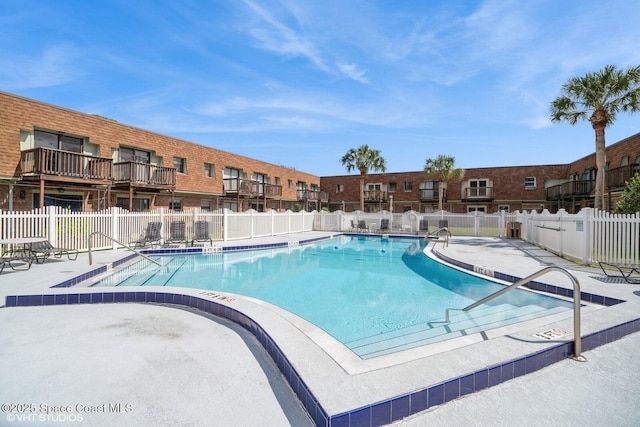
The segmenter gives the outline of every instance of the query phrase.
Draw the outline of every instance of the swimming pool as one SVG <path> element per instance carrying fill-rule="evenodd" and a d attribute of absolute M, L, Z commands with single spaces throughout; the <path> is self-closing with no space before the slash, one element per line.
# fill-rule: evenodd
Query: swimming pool
<path fill-rule="evenodd" d="M 340 236 L 311 244 L 284 248 L 230 252 L 202 255 L 175 254 L 168 256 L 154 256 L 163 267 L 142 260 L 101 280 L 92 286 L 169 286 L 213 290 L 238 294 L 260 299 L 289 311 L 321 328 L 363 359 L 367 359 L 436 342 L 497 328 L 530 319 L 571 310 L 572 303 L 522 289 L 508 293 L 471 312 L 453 314 L 451 323 L 443 323 L 445 308 L 461 308 L 499 289 L 505 285 L 449 267 L 431 259 L 423 253 L 424 243 L 421 239 L 372 236 Z"/>

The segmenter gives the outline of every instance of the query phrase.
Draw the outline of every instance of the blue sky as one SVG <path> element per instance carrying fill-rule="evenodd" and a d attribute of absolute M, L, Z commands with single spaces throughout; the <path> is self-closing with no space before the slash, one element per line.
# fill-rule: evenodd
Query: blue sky
<path fill-rule="evenodd" d="M 594 152 L 594 133 L 589 123 L 551 124 L 548 107 L 568 79 L 613 64 L 623 68 L 640 64 L 640 2 L 633 0 L 429 1 L 263 0 L 158 1 L 0 0 L 0 90 L 91 114 L 98 114 L 130 125 L 322 176 L 347 174 L 339 159 L 350 149 L 365 144 L 381 151 L 389 172 L 422 170 L 425 160 L 443 154 L 455 157 L 458 168 L 567 163 Z M 640 131 L 640 115 L 622 114 L 605 134 L 609 145 Z"/>

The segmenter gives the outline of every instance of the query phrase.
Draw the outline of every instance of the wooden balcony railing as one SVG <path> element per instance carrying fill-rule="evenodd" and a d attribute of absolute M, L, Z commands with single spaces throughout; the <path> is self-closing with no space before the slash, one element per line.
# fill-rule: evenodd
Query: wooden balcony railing
<path fill-rule="evenodd" d="M 587 196 L 591 194 L 594 188 L 595 180 L 585 180 L 583 181 L 570 181 L 559 185 L 548 187 L 546 190 L 546 196 L 547 200 L 555 200 L 578 196 Z"/>
<path fill-rule="evenodd" d="M 114 179 L 116 183 L 134 184 L 145 186 L 162 187 L 171 187 L 176 185 L 176 169 L 172 167 L 166 167 L 150 164 L 130 161 L 113 164 L 113 171 Z"/>
<path fill-rule="evenodd" d="M 269 184 L 263 184 L 264 188 L 264 190 L 263 195 L 268 198 L 277 198 L 282 196 L 282 187 L 281 185 Z"/>
<path fill-rule="evenodd" d="M 259 189 L 260 184 L 258 181 L 254 181 L 241 178 L 225 178 L 223 181 L 223 186 L 225 194 L 236 194 L 248 196 L 259 196 L 260 187 Z"/>
<path fill-rule="evenodd" d="M 439 194 L 438 189 L 424 189 L 420 190 L 420 197 L 421 201 L 438 201 L 439 199 Z M 446 187 L 443 191 L 443 202 L 447 200 L 447 192 Z"/>
<path fill-rule="evenodd" d="M 637 173 L 640 173 L 640 164 L 632 164 L 609 170 L 606 175 L 607 183 L 609 189 L 621 189 L 625 187 L 627 181 L 631 178 Z"/>
<path fill-rule="evenodd" d="M 463 200 L 493 200 L 494 196 L 493 187 L 489 186 L 485 186 L 483 187 L 465 187 L 463 194 Z"/>
<path fill-rule="evenodd" d="M 317 190 L 297 190 L 297 201 L 306 201 L 315 202 L 328 203 L 329 199 L 329 193 L 325 191 Z"/>
<path fill-rule="evenodd" d="M 40 147 L 33 149 L 25 150 L 21 152 L 21 159 L 20 164 L 22 175 L 25 176 L 45 175 L 69 178 L 76 178 L 79 180 L 112 180 L 112 168 L 113 162 L 111 158 L 100 157 L 48 148 Z"/>
<path fill-rule="evenodd" d="M 378 190 L 366 190 L 362 193 L 364 193 L 364 201 L 367 202 L 386 202 L 386 200 L 387 196 L 386 191 Z"/>

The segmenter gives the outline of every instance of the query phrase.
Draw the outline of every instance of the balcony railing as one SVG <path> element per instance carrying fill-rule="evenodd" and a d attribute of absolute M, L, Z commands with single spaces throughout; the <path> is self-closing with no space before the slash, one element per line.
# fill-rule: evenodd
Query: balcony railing
<path fill-rule="evenodd" d="M 329 199 L 329 193 L 325 191 L 317 190 L 297 190 L 297 201 L 306 201 L 315 202 L 328 203 Z"/>
<path fill-rule="evenodd" d="M 635 175 L 636 173 L 640 173 L 640 164 L 632 164 L 612 169 L 607 172 L 607 184 L 609 189 L 620 189 L 625 187 L 627 181 Z"/>
<path fill-rule="evenodd" d="M 386 200 L 387 196 L 386 191 L 378 190 L 366 190 L 362 193 L 364 193 L 364 201 L 367 202 L 386 202 Z"/>
<path fill-rule="evenodd" d="M 70 178 L 77 178 L 80 180 L 112 180 L 112 159 L 42 147 L 33 149 L 25 150 L 21 152 L 21 160 L 20 165 L 23 176 L 34 175 L 46 175 Z"/>
<path fill-rule="evenodd" d="M 277 198 L 282 196 L 282 187 L 281 185 L 269 184 L 263 184 L 264 188 L 264 192 L 263 195 L 268 198 Z"/>
<path fill-rule="evenodd" d="M 166 167 L 150 164 L 130 161 L 113 164 L 113 171 L 114 179 L 116 183 L 122 183 L 152 186 L 159 187 L 168 187 L 175 186 L 176 182 L 176 169 L 172 167 Z"/>
<path fill-rule="evenodd" d="M 564 199 L 569 197 L 584 196 L 589 196 L 593 190 L 595 181 L 593 180 L 585 180 L 583 181 L 570 181 L 559 185 L 548 187 L 546 190 L 546 196 L 547 200 L 551 200 Z"/>
<path fill-rule="evenodd" d="M 235 194 L 245 196 L 256 197 L 277 198 L 282 196 L 282 186 L 273 184 L 263 183 L 258 181 L 239 178 L 225 178 L 223 181 L 223 186 L 225 194 Z"/>
<path fill-rule="evenodd" d="M 482 187 L 466 187 L 463 192 L 463 200 L 493 200 L 494 196 L 493 187 L 489 186 L 484 186 Z"/>
<path fill-rule="evenodd" d="M 437 201 L 439 200 L 439 196 L 438 189 L 424 189 L 420 190 L 420 197 L 421 201 Z M 443 191 L 443 202 L 447 200 L 447 192 L 446 187 Z"/>

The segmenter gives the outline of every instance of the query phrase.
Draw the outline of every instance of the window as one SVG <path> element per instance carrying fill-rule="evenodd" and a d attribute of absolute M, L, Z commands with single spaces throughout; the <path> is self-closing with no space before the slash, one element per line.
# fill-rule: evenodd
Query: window
<path fill-rule="evenodd" d="M 242 175 L 241 174 L 239 169 L 229 168 L 227 167 L 223 169 L 223 178 L 227 179 L 232 178 L 238 178 Z"/>
<path fill-rule="evenodd" d="M 524 188 L 527 189 L 535 189 L 536 187 L 536 177 L 525 177 L 524 182 Z"/>
<path fill-rule="evenodd" d="M 439 181 L 427 181 L 420 184 L 421 199 L 439 199 Z"/>
<path fill-rule="evenodd" d="M 170 210 L 181 211 L 182 209 L 182 203 L 181 199 L 173 199 L 173 201 L 170 200 L 169 203 L 169 208 Z"/>
<path fill-rule="evenodd" d="M 187 169 L 186 168 L 186 159 L 184 158 L 178 157 L 174 157 L 173 160 L 174 167 L 175 167 L 177 172 L 181 173 L 186 174 Z"/>
<path fill-rule="evenodd" d="M 510 209 L 509 205 L 499 205 L 498 208 L 498 212 L 504 211 L 508 213 L 510 210 Z"/>
<path fill-rule="evenodd" d="M 486 213 L 486 206 L 470 206 L 467 208 L 467 212 L 470 213 L 477 212 L 482 213 Z"/>
<path fill-rule="evenodd" d="M 276 185 L 280 186 L 281 185 L 281 181 L 280 177 L 276 177 L 274 178 L 275 182 L 275 186 Z"/>
<path fill-rule="evenodd" d="M 288 182 L 288 189 L 293 189 L 293 181 L 289 179 Z"/>
<path fill-rule="evenodd" d="M 306 183 L 298 181 L 296 185 L 296 189 L 299 190 L 306 190 Z"/>
<path fill-rule="evenodd" d="M 150 164 L 151 158 L 151 152 L 125 147 L 119 147 L 119 162 L 137 162 L 141 163 Z"/>
<path fill-rule="evenodd" d="M 206 177 L 215 178 L 215 168 L 213 164 L 208 163 L 204 163 L 204 174 Z"/>
<path fill-rule="evenodd" d="M 344 192 L 344 185 L 342 184 L 337 184 L 336 187 L 336 193 L 339 193 Z"/>
<path fill-rule="evenodd" d="M 623 156 L 621 159 L 620 166 L 627 166 L 629 163 L 629 156 Z"/>
<path fill-rule="evenodd" d="M 140 212 L 145 211 L 150 209 L 149 199 L 145 198 L 133 198 L 132 201 L 132 212 Z M 128 210 L 129 208 L 129 199 L 127 198 L 118 197 L 116 202 L 116 206 Z"/>
<path fill-rule="evenodd" d="M 389 192 L 396 192 L 397 190 L 397 183 L 395 182 L 390 182 L 389 185 Z"/>
<path fill-rule="evenodd" d="M 67 135 L 63 135 L 49 132 L 40 131 L 36 130 L 34 133 L 34 145 L 36 149 L 42 147 L 78 153 L 82 153 L 83 149 L 83 138 L 72 137 Z"/>
<path fill-rule="evenodd" d="M 413 186 L 413 182 L 404 182 L 404 191 L 406 192 L 408 192 L 412 191 Z"/>
<path fill-rule="evenodd" d="M 485 197 L 489 196 L 491 191 L 488 187 L 488 179 L 473 179 L 469 181 L 469 187 L 471 187 L 467 189 L 467 197 Z"/>
<path fill-rule="evenodd" d="M 201 199 L 200 206 L 201 210 L 206 211 L 211 211 L 212 209 L 212 201 L 209 199 Z"/>

